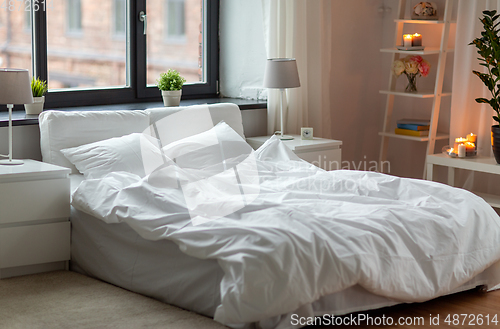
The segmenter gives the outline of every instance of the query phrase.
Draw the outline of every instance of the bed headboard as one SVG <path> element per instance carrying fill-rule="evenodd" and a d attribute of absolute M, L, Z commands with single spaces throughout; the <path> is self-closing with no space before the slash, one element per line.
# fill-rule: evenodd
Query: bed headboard
<path fill-rule="evenodd" d="M 175 120 L 178 127 L 182 128 L 183 134 L 192 135 L 209 129 L 219 122 L 223 120 L 244 138 L 244 134 L 242 122 L 241 113 L 237 105 L 229 103 L 220 104 L 169 108 L 168 107 L 143 110 L 126 111 L 45 111 L 40 114 L 39 119 L 41 150 L 43 161 L 72 169 L 72 173 L 78 173 L 77 169 L 68 161 L 59 150 L 78 146 L 115 137 L 119 137 L 133 133 L 141 133 L 156 123 L 167 117 L 171 120 Z M 193 120 L 191 113 L 197 113 L 204 107 L 204 113 L 209 113 L 208 116 L 195 115 Z M 203 125 L 196 125 L 196 119 L 210 121 Z M 182 112 L 190 115 L 171 115 Z"/>

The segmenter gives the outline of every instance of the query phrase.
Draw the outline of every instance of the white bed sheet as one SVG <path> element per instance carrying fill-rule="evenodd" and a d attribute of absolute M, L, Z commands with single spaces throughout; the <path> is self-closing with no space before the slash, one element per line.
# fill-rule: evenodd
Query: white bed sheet
<path fill-rule="evenodd" d="M 224 272 L 215 260 L 203 260 L 189 256 L 180 251 L 176 244 L 167 240 L 152 241 L 143 239 L 126 223 L 108 224 L 86 213 L 77 210 L 72 207 L 71 215 L 72 229 L 72 249 L 71 270 L 94 277 L 135 292 L 149 296 L 169 304 L 175 305 L 213 318 L 216 308 L 220 303 L 220 283 Z M 345 290 L 326 296 L 311 304 L 305 305 L 293 312 L 259 322 L 259 326 L 265 328 L 292 328 L 290 320 L 292 314 L 307 316 L 330 314 L 338 315 L 395 305 L 401 302 L 370 293 L 358 284 Z M 500 282 L 500 262 L 497 262 L 465 284 L 456 289 L 452 293 L 463 291 L 491 282 Z M 82 175 L 70 175 L 72 192 L 84 179 Z M 252 324 L 247 327 L 257 326 Z"/>

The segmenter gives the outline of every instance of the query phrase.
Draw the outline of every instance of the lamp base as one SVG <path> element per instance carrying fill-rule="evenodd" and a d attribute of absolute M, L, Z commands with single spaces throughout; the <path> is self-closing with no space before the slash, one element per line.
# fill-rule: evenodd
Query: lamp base
<path fill-rule="evenodd" d="M 279 140 L 292 140 L 295 138 L 292 136 L 286 135 L 280 136 L 282 135 L 277 136 L 281 139 Z"/>
<path fill-rule="evenodd" d="M 24 161 L 22 160 L 16 160 L 12 159 L 14 160 L 0 160 L 0 165 L 20 165 L 24 164 Z"/>

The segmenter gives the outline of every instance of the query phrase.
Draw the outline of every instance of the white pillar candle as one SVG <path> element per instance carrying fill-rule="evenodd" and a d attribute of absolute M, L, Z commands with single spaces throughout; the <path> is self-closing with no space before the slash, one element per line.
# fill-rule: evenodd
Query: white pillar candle
<path fill-rule="evenodd" d="M 461 144 L 459 145 L 458 146 L 458 157 L 462 158 L 466 156 L 466 148 L 465 144 Z"/>
<path fill-rule="evenodd" d="M 412 45 L 413 35 L 411 34 L 404 34 L 403 37 L 403 46 L 406 47 L 412 47 Z"/>

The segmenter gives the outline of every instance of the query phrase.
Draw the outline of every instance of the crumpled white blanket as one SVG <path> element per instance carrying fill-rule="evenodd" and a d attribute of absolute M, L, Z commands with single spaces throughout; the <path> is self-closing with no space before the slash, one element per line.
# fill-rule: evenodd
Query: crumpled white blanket
<path fill-rule="evenodd" d="M 224 186 L 224 175 L 214 180 L 207 179 L 206 173 L 188 172 L 171 164 L 143 178 L 122 172 L 114 172 L 99 180 L 85 180 L 73 194 L 73 206 L 109 223 L 126 222 L 144 238 L 152 240 L 166 239 L 174 241 L 185 254 L 203 259 L 216 259 L 224 271 L 221 287 L 221 303 L 216 311 L 215 320 L 227 324 L 254 322 L 290 312 L 321 297 L 358 284 L 373 293 L 402 301 L 424 301 L 447 293 L 466 282 L 500 258 L 500 218 L 485 201 L 469 192 L 433 182 L 400 178 L 372 172 L 346 171 L 324 171 L 298 159 L 278 140 L 273 138 L 254 154 L 254 167 L 240 168 L 238 180 L 231 180 L 233 186 Z M 195 187 L 204 186 L 210 193 L 199 192 L 180 181 L 196 182 Z M 253 176 L 252 169 L 257 169 L 258 176 Z"/>

